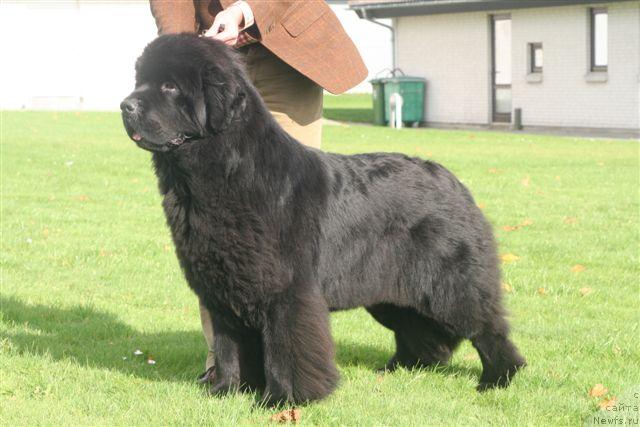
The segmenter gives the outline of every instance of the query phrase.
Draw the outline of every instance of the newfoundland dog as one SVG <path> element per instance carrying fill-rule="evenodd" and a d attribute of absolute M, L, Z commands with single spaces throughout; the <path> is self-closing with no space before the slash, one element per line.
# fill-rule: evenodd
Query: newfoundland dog
<path fill-rule="evenodd" d="M 508 385 L 515 372 L 526 363 L 508 336 L 509 330 L 501 300 L 500 271 L 492 229 L 463 184 L 440 164 L 399 154 L 376 153 L 347 156 L 308 149 L 282 130 L 269 113 L 233 50 L 214 40 L 183 34 L 161 36 L 147 46 L 136 65 L 136 89 L 120 104 L 127 134 L 139 147 L 151 151 L 167 220 L 187 283 L 211 313 L 215 338 L 215 378 L 211 391 L 219 394 L 242 388 L 263 390 L 267 403 L 309 401 L 326 397 L 336 386 L 338 378 L 329 326 L 329 311 L 362 307 L 395 334 L 396 350 L 385 368 L 428 366 L 446 363 L 462 338 L 471 340 L 484 365 L 478 390 Z"/>

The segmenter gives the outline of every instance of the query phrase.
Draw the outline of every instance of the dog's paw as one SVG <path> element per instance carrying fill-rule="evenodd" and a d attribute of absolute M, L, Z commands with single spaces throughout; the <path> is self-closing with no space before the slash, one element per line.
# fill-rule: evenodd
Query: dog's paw
<path fill-rule="evenodd" d="M 226 382 L 227 381 L 214 381 L 214 382 L 209 389 L 209 394 L 215 396 L 219 396 L 228 394 L 238 392 L 240 388 L 239 384 Z"/>

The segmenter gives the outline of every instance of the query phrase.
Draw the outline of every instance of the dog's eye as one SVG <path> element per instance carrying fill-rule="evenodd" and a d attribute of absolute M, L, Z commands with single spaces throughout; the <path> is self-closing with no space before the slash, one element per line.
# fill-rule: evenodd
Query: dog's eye
<path fill-rule="evenodd" d="M 161 85 L 161 90 L 164 92 L 172 93 L 176 91 L 177 91 L 177 87 L 174 83 L 170 82 L 166 82 Z"/>

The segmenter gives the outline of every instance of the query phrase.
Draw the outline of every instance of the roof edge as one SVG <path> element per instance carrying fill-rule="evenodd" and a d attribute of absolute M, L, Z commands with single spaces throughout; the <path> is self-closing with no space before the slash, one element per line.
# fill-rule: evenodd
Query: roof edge
<path fill-rule="evenodd" d="M 349 9 L 354 10 L 359 17 L 364 19 L 379 18 L 390 18 L 406 16 L 469 12 L 480 11 L 514 9 L 534 8 L 589 4 L 615 3 L 633 1 L 637 0 L 510 0 L 450 0 L 426 1 L 398 1 L 349 4 Z"/>

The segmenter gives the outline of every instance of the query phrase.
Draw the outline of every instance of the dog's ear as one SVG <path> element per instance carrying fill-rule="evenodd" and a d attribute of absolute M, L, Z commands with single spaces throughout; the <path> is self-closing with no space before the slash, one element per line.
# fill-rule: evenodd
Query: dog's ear
<path fill-rule="evenodd" d="M 228 71 L 224 72 L 212 66 L 206 66 L 202 72 L 202 87 L 204 111 L 198 113 L 199 120 L 201 115 L 205 122 L 208 130 L 216 134 L 224 133 L 232 123 L 237 122 L 241 119 L 246 107 L 246 95 L 241 78 Z"/>

